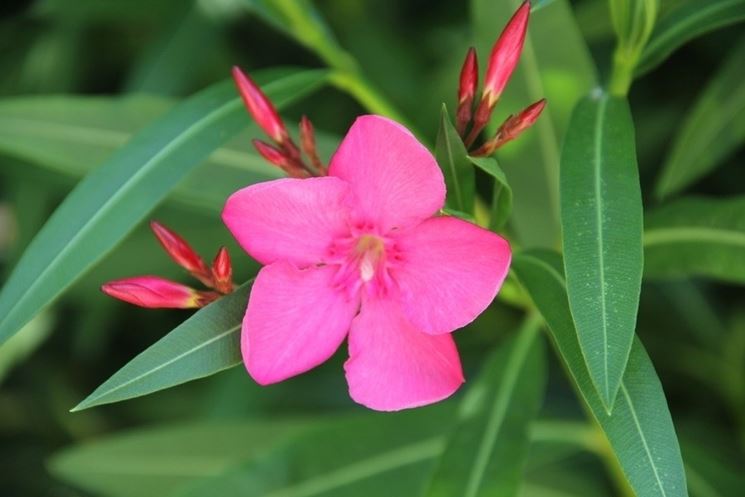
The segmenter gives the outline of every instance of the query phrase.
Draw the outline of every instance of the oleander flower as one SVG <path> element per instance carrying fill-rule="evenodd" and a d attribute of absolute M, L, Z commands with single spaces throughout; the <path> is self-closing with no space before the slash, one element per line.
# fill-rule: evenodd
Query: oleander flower
<path fill-rule="evenodd" d="M 374 410 L 396 410 L 430 404 L 452 395 L 464 381 L 459 355 L 450 333 L 474 320 L 493 300 L 507 274 L 511 255 L 508 243 L 500 236 L 459 218 L 441 215 L 446 192 L 442 174 L 431 153 L 404 127 L 383 117 L 369 115 L 357 118 L 330 162 L 328 176 L 303 179 L 289 178 L 252 185 L 231 195 L 223 211 L 224 222 L 247 253 L 264 265 L 254 281 L 243 323 L 241 340 L 242 356 L 249 374 L 261 385 L 272 384 L 307 371 L 327 360 L 348 337 L 349 358 L 344 367 L 352 399 Z"/>

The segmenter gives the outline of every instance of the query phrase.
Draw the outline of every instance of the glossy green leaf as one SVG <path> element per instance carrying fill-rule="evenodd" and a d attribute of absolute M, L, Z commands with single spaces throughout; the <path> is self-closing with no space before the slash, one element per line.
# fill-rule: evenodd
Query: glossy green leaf
<path fill-rule="evenodd" d="M 671 53 L 690 40 L 716 29 L 745 20 L 745 0 L 689 0 L 671 11 L 660 19 L 645 49 L 637 66 L 637 74 L 642 74 L 652 69 L 665 60 Z"/>
<path fill-rule="evenodd" d="M 443 172 L 448 193 L 446 203 L 447 207 L 466 213 L 473 213 L 474 205 L 475 177 L 472 163 L 469 160 L 466 148 L 451 121 L 446 108 L 443 103 L 435 151 L 435 157 Z"/>
<path fill-rule="evenodd" d="M 642 202 L 636 158 L 633 122 L 626 100 L 602 95 L 591 95 L 577 105 L 563 146 L 561 165 L 561 215 L 565 264 L 570 305 L 576 326 L 580 345 L 591 376 L 606 407 L 610 410 L 616 397 L 633 339 L 638 307 L 643 266 L 642 235 Z"/>
<path fill-rule="evenodd" d="M 445 497 L 454 496 L 471 497 L 499 495 L 507 497 L 516 495 L 521 483 L 529 445 L 529 430 L 532 419 L 536 416 L 542 400 L 545 381 L 543 346 L 539 333 L 540 318 L 531 317 L 517 334 L 491 354 L 478 379 L 471 387 L 461 406 L 461 416 L 455 429 L 448 441 L 426 495 L 430 497 Z"/>
<path fill-rule="evenodd" d="M 193 380 L 211 375 L 241 363 L 240 342 L 240 333 L 251 284 L 246 284 L 239 289 L 203 308 L 124 366 L 72 410 L 77 411 L 98 405 L 111 403 L 145 395 Z"/>
<path fill-rule="evenodd" d="M 217 477 L 206 479 L 197 483 L 186 492 L 179 493 L 177 497 L 194 497 L 208 495 L 227 497 L 279 496 L 284 497 L 379 497 L 383 495 L 407 496 L 420 494 L 424 483 L 423 475 L 432 467 L 433 459 L 442 452 L 443 442 L 440 434 L 452 419 L 453 411 L 447 404 L 396 413 L 369 413 L 349 419 L 341 419 L 329 426 L 295 440 L 290 444 L 257 460 L 250 461 Z"/>
<path fill-rule="evenodd" d="M 242 461 L 259 455 L 283 442 L 306 427 L 309 422 L 299 421 L 279 421 L 203 422 L 136 430 L 119 434 L 62 450 L 51 459 L 49 466 L 53 475 L 97 495 L 108 497 L 143 497 L 164 496 L 183 489 L 198 479 L 218 475 Z"/>
<path fill-rule="evenodd" d="M 510 222 L 518 241 L 524 246 L 555 247 L 559 241 L 559 171 L 560 147 L 574 104 L 597 84 L 594 64 L 577 25 L 568 0 L 554 0 L 532 14 L 524 49 L 517 69 L 500 100 L 490 130 L 494 132 L 501 119 L 545 97 L 549 103 L 535 125 L 517 140 L 502 147 L 497 154 L 498 162 L 504 169 L 513 191 L 515 206 Z M 497 37 L 522 0 L 471 0 L 471 16 L 479 59 L 485 62 Z M 561 42 L 557 43 L 557 33 L 561 34 Z"/>
<path fill-rule="evenodd" d="M 181 179 L 220 145 L 250 122 L 231 83 L 225 82 L 212 87 L 189 99 L 139 133 L 104 164 L 86 177 L 58 208 L 30 245 L 0 294 L 0 344 L 54 300 L 78 278 L 120 242 L 169 192 Z M 325 78 L 324 71 L 302 71 L 287 74 L 264 86 L 270 98 L 280 102 L 292 96 L 301 88 L 320 84 Z"/>
<path fill-rule="evenodd" d="M 509 218 L 512 212 L 513 197 L 512 190 L 508 182 L 505 174 L 500 167 L 496 159 L 489 157 L 469 157 L 470 161 L 479 168 L 491 176 L 494 180 L 491 205 L 491 210 L 489 224 L 489 228 L 494 231 L 499 231 L 505 224 Z"/>
<path fill-rule="evenodd" d="M 680 199 L 650 212 L 645 219 L 644 246 L 645 250 L 645 277 L 673 277 L 704 276 L 737 283 L 745 283 L 745 197 L 740 197 L 718 199 L 697 197 Z"/>
<path fill-rule="evenodd" d="M 553 251 L 532 251 L 519 254 L 514 258 L 513 269 L 548 324 L 554 342 L 580 396 L 605 434 L 629 483 L 639 497 L 687 497 L 685 476 L 678 442 L 663 390 L 653 366 L 640 341 L 635 338 L 612 414 L 608 414 L 595 388 L 587 368 L 572 320 L 562 268 L 561 257 Z"/>
<path fill-rule="evenodd" d="M 727 59 L 721 67 L 713 76 L 688 114 L 686 119 L 674 140 L 671 150 L 664 164 L 655 192 L 657 196 L 661 198 L 680 191 L 711 171 L 745 142 L 745 75 L 745 37 L 739 44 L 733 48 Z"/>

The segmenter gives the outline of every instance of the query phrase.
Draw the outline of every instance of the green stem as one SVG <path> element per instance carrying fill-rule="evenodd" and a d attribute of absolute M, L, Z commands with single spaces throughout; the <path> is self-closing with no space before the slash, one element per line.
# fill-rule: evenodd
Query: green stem
<path fill-rule="evenodd" d="M 627 96 L 630 89 L 634 74 L 635 61 L 633 57 L 630 57 L 619 48 L 615 50 L 613 68 L 608 87 L 609 93 L 614 96 L 623 97 Z"/>

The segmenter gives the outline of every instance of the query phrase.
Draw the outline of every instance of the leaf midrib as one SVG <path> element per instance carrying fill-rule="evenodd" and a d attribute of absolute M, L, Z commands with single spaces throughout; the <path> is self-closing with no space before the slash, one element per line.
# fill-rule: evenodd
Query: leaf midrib
<path fill-rule="evenodd" d="M 125 382 L 121 383 L 115 387 L 107 390 L 94 397 L 92 396 L 82 402 L 71 411 L 75 411 L 96 405 L 98 401 L 105 397 L 109 396 L 118 391 L 170 365 L 225 337 L 237 331 L 241 328 L 241 324 L 238 324 L 225 331 L 207 340 L 152 368 Z M 232 364 L 222 367 L 225 369 L 236 364 Z"/>
<path fill-rule="evenodd" d="M 445 142 L 446 151 L 453 181 L 453 185 L 455 190 L 459 210 L 466 212 L 467 210 L 464 204 L 463 196 L 460 188 L 460 184 L 455 167 L 453 151 L 452 148 L 446 127 L 447 123 L 443 120 L 442 127 L 443 138 Z"/>

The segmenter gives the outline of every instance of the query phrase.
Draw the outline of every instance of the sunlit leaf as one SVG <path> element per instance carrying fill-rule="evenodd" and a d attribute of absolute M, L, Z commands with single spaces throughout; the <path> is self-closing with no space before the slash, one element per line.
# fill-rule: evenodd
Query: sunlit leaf
<path fill-rule="evenodd" d="M 119 401 L 144 395 L 216 373 L 241 363 L 240 344 L 240 333 L 251 284 L 246 284 L 235 292 L 216 301 L 200 310 L 157 342 L 129 362 L 72 410 L 77 411 L 95 406 Z"/>
<path fill-rule="evenodd" d="M 561 162 L 561 216 L 568 295 L 580 345 L 591 376 L 606 407 L 610 410 L 616 397 L 633 339 L 639 300 L 643 263 L 642 238 L 642 204 L 635 147 L 633 121 L 626 100 L 602 95 L 591 95 L 577 105 L 564 144 Z"/>
<path fill-rule="evenodd" d="M 690 40 L 716 29 L 745 20 L 745 0 L 688 0 L 661 18 L 657 24 L 637 66 L 637 74 L 642 74 L 652 69 L 665 60 L 671 53 Z"/>
<path fill-rule="evenodd" d="M 533 316 L 518 333 L 493 353 L 484 367 L 478 380 L 471 387 L 461 406 L 460 418 L 453 434 L 449 437 L 445 450 L 438 463 L 437 469 L 426 495 L 432 497 L 462 496 L 469 497 L 498 495 L 507 497 L 516 495 L 521 483 L 529 444 L 529 425 L 541 404 L 545 378 L 543 349 L 539 329 L 540 321 Z"/>
<path fill-rule="evenodd" d="M 745 283 L 745 197 L 740 197 L 718 199 L 698 197 L 680 199 L 650 212 L 645 219 L 644 247 L 645 251 L 645 277 L 681 277 L 698 275 L 738 283 Z"/>
<path fill-rule="evenodd" d="M 562 271 L 561 257 L 557 253 L 546 251 L 532 251 L 516 255 L 512 267 L 548 324 L 557 349 L 582 399 L 605 434 L 629 483 L 639 497 L 687 497 L 685 476 L 678 442 L 663 390 L 649 357 L 638 339 L 634 341 L 612 414 L 608 414 L 595 388 L 586 366 L 573 324 Z"/>
<path fill-rule="evenodd" d="M 745 139 L 745 78 L 745 37 L 734 48 L 722 66 L 713 76 L 693 106 L 674 141 L 670 152 L 664 164 L 656 189 L 656 196 L 663 197 L 678 192 L 705 175 L 718 166 L 741 145 Z"/>
<path fill-rule="evenodd" d="M 0 294 L 0 342 L 4 341 L 55 299 L 78 278 L 120 242 L 174 187 L 189 172 L 219 146 L 250 122 L 231 83 L 225 81 L 192 97 L 140 132 L 104 164 L 87 176 L 63 202 L 32 242 Z M 264 86 L 271 99 L 281 102 L 292 96 L 301 88 L 320 84 L 325 78 L 325 71 L 300 71 L 287 74 Z"/>

